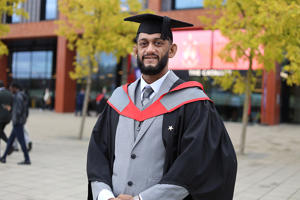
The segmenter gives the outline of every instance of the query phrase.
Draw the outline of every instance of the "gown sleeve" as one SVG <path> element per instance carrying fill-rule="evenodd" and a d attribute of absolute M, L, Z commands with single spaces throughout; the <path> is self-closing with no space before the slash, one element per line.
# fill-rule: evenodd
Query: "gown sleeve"
<path fill-rule="evenodd" d="M 112 171 L 114 156 L 114 135 L 118 118 L 118 114 L 109 106 L 107 104 L 103 112 L 102 112 L 95 125 L 92 132 L 89 144 L 87 156 L 87 175 L 89 184 L 88 185 L 88 200 L 92 199 L 91 182 L 96 181 L 104 183 L 112 188 Z"/>
<path fill-rule="evenodd" d="M 171 136 L 170 133 L 164 133 L 170 137 L 178 137 L 166 146 L 167 155 L 170 155 L 166 158 L 165 165 L 165 173 L 159 184 L 172 184 L 182 186 L 188 190 L 189 196 L 185 199 L 214 200 L 232 200 L 237 169 L 237 162 L 235 152 L 231 141 L 222 121 L 217 112 L 213 103 L 209 101 L 197 101 L 186 105 L 179 109 L 179 113 L 176 117 L 176 134 Z M 167 124 L 164 124 L 164 130 L 166 130 Z"/>

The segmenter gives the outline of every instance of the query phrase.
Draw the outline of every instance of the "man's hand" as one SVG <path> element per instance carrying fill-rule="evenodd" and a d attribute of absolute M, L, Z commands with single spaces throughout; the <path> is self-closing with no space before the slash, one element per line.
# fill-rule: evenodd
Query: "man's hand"
<path fill-rule="evenodd" d="M 121 194 L 116 198 L 112 198 L 108 200 L 133 200 L 133 196 L 125 194 Z"/>
<path fill-rule="evenodd" d="M 125 194 L 121 194 L 116 198 L 123 200 L 133 200 L 133 196 Z"/>
<path fill-rule="evenodd" d="M 8 110 L 9 112 L 11 110 L 11 106 L 9 105 L 2 105 L 4 109 Z"/>

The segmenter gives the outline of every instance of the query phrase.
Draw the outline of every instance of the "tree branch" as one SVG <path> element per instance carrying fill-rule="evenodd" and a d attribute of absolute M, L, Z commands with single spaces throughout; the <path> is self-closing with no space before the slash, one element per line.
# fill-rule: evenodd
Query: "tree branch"
<path fill-rule="evenodd" d="M 241 12 L 243 17 L 245 18 L 246 16 L 245 10 L 243 9 L 241 4 L 239 3 L 241 2 L 236 2 L 236 3 L 239 8 Z"/>

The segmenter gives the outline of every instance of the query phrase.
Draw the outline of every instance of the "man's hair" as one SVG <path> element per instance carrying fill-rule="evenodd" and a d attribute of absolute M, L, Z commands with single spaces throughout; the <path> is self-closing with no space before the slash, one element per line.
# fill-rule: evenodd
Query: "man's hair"
<path fill-rule="evenodd" d="M 2 80 L 0 80 L 0 88 L 5 86 L 4 85 L 4 84 Z"/>
<path fill-rule="evenodd" d="M 22 89 L 22 88 L 19 83 L 15 82 L 12 82 L 10 86 L 14 88 L 16 88 L 20 90 Z"/>

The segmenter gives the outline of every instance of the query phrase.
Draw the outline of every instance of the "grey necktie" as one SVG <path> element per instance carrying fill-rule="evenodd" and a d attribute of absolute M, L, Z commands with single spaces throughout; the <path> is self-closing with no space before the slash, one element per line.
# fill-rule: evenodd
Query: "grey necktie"
<path fill-rule="evenodd" d="M 151 86 L 146 86 L 143 90 L 142 101 L 142 105 L 144 106 L 149 102 L 150 98 L 151 95 L 154 91 Z"/>

